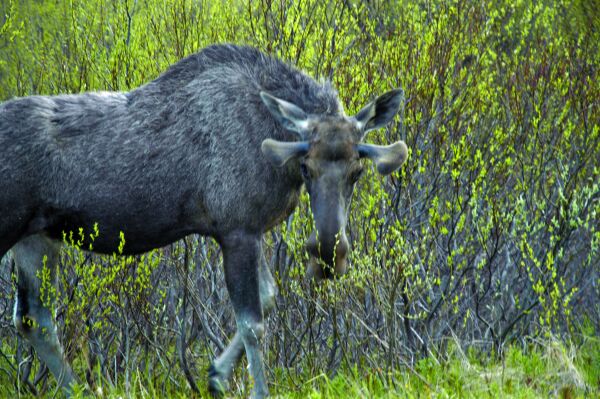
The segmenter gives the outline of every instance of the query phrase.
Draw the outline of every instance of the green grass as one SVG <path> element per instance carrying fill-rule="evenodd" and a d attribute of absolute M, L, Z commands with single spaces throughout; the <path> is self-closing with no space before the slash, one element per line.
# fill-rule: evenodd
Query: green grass
<path fill-rule="evenodd" d="M 408 367 L 389 373 L 382 370 L 353 367 L 345 367 L 331 379 L 324 374 L 303 376 L 289 370 L 277 369 L 270 373 L 271 392 L 274 397 L 294 399 L 307 398 L 423 398 L 538 398 L 542 397 L 577 398 L 600 397 L 600 339 L 596 337 L 585 337 L 578 348 L 564 345 L 558 339 L 532 343 L 526 351 L 513 346 L 507 349 L 501 359 L 485 356 L 473 350 L 466 353 L 452 344 L 446 351 L 445 359 L 432 355 L 417 361 L 414 367 Z M 171 398 L 208 397 L 204 381 L 197 375 L 201 395 L 193 395 L 177 368 L 172 379 L 168 379 L 163 376 L 149 380 L 142 371 L 132 374 L 128 388 L 121 383 L 114 387 L 103 378 L 94 390 L 98 397 L 107 398 L 135 397 L 144 398 Z M 243 366 L 237 370 L 229 397 L 247 397 L 251 386 Z M 0 378 L 0 397 L 16 397 L 13 380 L 4 372 Z M 86 398 L 82 387 L 76 387 L 74 398 Z M 50 387 L 41 398 L 52 398 L 55 394 L 55 388 Z M 24 398 L 33 397 L 29 394 L 21 394 Z"/>

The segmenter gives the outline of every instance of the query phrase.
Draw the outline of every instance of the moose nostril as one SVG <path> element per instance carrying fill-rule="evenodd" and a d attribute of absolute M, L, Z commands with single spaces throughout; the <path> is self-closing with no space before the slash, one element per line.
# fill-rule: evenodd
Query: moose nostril
<path fill-rule="evenodd" d="M 343 235 L 336 246 L 336 256 L 339 258 L 343 257 L 345 258 L 347 254 L 349 249 L 349 245 L 347 239 Z"/>
<path fill-rule="evenodd" d="M 325 237 L 336 237 L 334 238 L 317 240 L 316 235 L 313 233 L 305 244 L 305 248 L 311 257 L 307 271 L 307 276 L 317 281 L 325 279 L 330 279 L 345 274 L 347 266 L 346 257 L 350 247 L 345 234 L 337 235 L 328 235 Z"/>
<path fill-rule="evenodd" d="M 314 233 L 309 237 L 309 238 L 305 246 L 307 251 L 310 255 L 315 257 L 319 257 L 318 245 Z"/>
<path fill-rule="evenodd" d="M 349 245 L 345 234 L 340 235 L 330 235 L 336 238 L 328 239 L 324 239 L 317 241 L 315 234 L 313 233 L 307 241 L 305 246 L 307 251 L 310 255 L 328 262 L 334 260 L 334 258 L 339 259 L 345 258 L 349 249 Z"/>

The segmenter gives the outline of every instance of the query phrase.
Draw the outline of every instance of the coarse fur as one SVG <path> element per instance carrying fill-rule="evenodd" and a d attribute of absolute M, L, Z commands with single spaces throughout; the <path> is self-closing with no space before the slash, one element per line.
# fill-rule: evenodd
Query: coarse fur
<path fill-rule="evenodd" d="M 261 251 L 261 235 L 288 216 L 295 209 L 302 184 L 310 194 L 316 229 L 306 245 L 312 260 L 308 273 L 319 279 L 345 273 L 348 244 L 345 229 L 352 191 L 362 169 L 361 158 L 371 158 L 383 175 L 397 169 L 408 156 L 403 141 L 386 147 L 360 143 L 366 132 L 388 124 L 398 110 L 404 97 L 401 90 L 393 90 L 375 99 L 354 117 L 347 117 L 330 83 L 320 83 L 292 67 L 249 47 L 216 44 L 180 61 L 155 80 L 129 93 L 96 92 L 75 95 L 35 96 L 13 99 L 0 105 L 0 259 L 11 247 L 18 275 L 14 323 L 68 392 L 76 377 L 64 358 L 51 313 L 40 297 L 39 270 L 45 262 L 54 269 L 63 234 L 83 229 L 87 237 L 97 224 L 99 232 L 93 243 L 93 252 L 116 253 L 123 232 L 125 240 L 124 254 L 138 254 L 173 242 L 193 232 L 214 237 L 223 249 L 225 279 L 236 316 L 237 330 L 228 347 L 209 367 L 209 388 L 216 396 L 223 393 L 233 369 L 245 350 L 254 384 L 251 396 L 258 398 L 268 395 L 260 344 L 264 331 L 263 314 L 272 308 L 275 286 Z"/>
<path fill-rule="evenodd" d="M 0 144 L 2 158 L 0 179 L 5 189 L 0 192 L 0 244 L 5 251 L 24 235 L 43 231 L 55 239 L 61 239 L 63 231 L 77 231 L 81 226 L 89 233 L 97 222 L 101 233 L 94 243 L 96 252 L 110 253 L 116 250 L 120 231 L 124 231 L 126 241 L 125 254 L 139 253 L 168 244 L 191 233 L 201 233 L 219 238 L 236 229 L 261 232 L 276 224 L 293 210 L 301 180 L 284 169 L 273 168 L 260 152 L 261 142 L 268 137 L 291 142 L 296 136 L 278 125 L 262 103 L 259 94 L 263 90 L 292 102 L 315 114 L 339 114 L 341 110 L 336 93 L 329 84 L 321 84 L 287 65 L 252 48 L 222 45 L 210 47 L 179 62 L 157 79 L 129 93 L 87 93 L 78 95 L 34 96 L 11 100 L 0 106 Z"/>

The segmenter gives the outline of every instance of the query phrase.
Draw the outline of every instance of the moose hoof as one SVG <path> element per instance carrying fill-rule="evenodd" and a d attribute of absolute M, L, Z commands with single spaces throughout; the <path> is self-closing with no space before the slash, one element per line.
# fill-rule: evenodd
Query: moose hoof
<path fill-rule="evenodd" d="M 208 370 L 208 389 L 212 397 L 217 398 L 222 398 L 227 390 L 228 386 L 226 378 L 215 368 L 214 364 L 211 364 Z"/>

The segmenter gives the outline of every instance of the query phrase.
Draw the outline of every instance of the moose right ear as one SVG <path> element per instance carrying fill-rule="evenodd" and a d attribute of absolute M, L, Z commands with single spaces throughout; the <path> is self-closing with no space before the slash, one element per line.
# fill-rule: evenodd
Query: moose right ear
<path fill-rule="evenodd" d="M 272 115 L 281 125 L 287 129 L 298 133 L 301 138 L 304 138 L 306 132 L 309 124 L 309 117 L 301 108 L 291 103 L 271 95 L 265 92 L 261 91 L 260 96 L 263 102 Z"/>
<path fill-rule="evenodd" d="M 261 149 L 262 152 L 270 162 L 276 166 L 280 167 L 293 158 L 305 155 L 309 149 L 309 142 L 284 142 L 271 139 L 267 139 L 262 142 Z"/>

